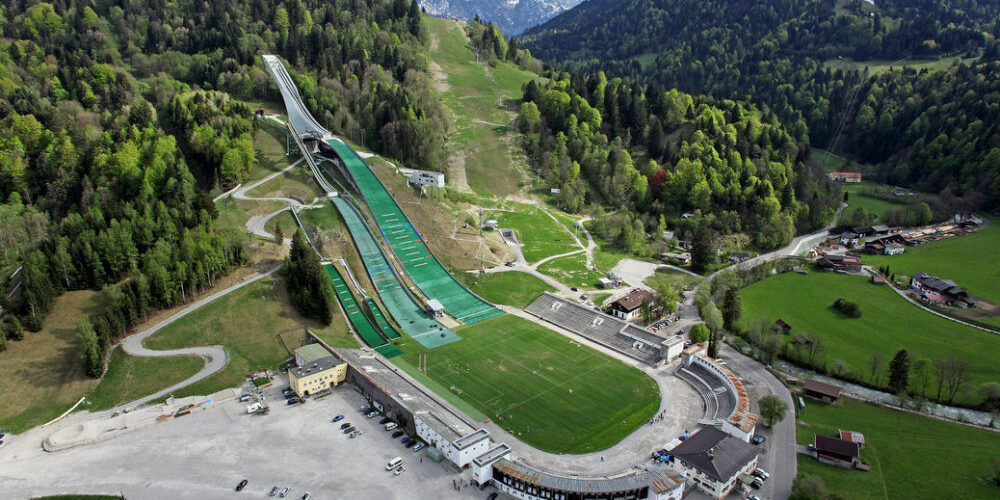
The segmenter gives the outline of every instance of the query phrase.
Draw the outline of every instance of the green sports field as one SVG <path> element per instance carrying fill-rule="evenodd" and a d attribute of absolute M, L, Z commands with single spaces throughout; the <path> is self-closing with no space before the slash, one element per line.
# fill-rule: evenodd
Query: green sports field
<path fill-rule="evenodd" d="M 987 459 L 1000 457 L 1000 434 L 873 406 L 842 398 L 836 405 L 827 405 L 808 400 L 806 409 L 798 414 L 797 443 L 805 445 L 813 442 L 813 434 L 836 435 L 839 428 L 864 433 L 866 443 L 861 452 L 861 458 L 872 466 L 870 472 L 850 471 L 823 464 L 805 455 L 798 455 L 798 472 L 818 477 L 825 483 L 825 491 L 843 498 L 860 499 L 949 498 L 974 499 L 997 498 L 997 489 L 984 481 Z"/>
<path fill-rule="evenodd" d="M 979 384 L 991 381 L 1000 382 L 1000 366 L 996 353 L 1000 346 L 1000 336 L 964 326 L 928 313 L 907 302 L 887 286 L 872 286 L 864 277 L 810 271 L 808 275 L 786 273 L 766 279 L 742 290 L 743 318 L 751 321 L 762 317 L 772 322 L 780 318 L 792 326 L 791 335 L 784 337 L 787 343 L 797 334 L 815 333 L 825 343 L 827 367 L 832 367 L 836 359 L 845 362 L 851 373 L 861 372 L 868 381 L 869 360 L 874 352 L 879 352 L 883 358 L 882 371 L 887 373 L 889 361 L 899 349 L 907 349 L 917 358 L 940 359 L 952 354 L 968 361 L 972 382 L 964 392 L 960 392 L 955 401 L 977 405 L 983 398 L 975 391 Z M 849 319 L 833 310 L 832 305 L 839 296 L 857 302 L 862 312 L 862 318 Z M 935 395 L 936 379 L 932 374 L 928 389 L 928 396 Z M 883 372 L 883 384 L 889 376 Z M 915 389 L 911 376 L 911 390 Z"/>
<path fill-rule="evenodd" d="M 560 453 L 585 453 L 604 449 L 616 443 L 647 421 L 658 410 L 659 398 L 656 382 L 637 369 L 517 316 L 507 314 L 457 330 L 463 340 L 429 350 L 409 349 L 401 358 L 407 362 L 408 372 L 416 365 L 418 353 L 426 353 L 427 374 L 452 400 L 458 399 L 500 425 L 525 442 L 544 451 Z"/>

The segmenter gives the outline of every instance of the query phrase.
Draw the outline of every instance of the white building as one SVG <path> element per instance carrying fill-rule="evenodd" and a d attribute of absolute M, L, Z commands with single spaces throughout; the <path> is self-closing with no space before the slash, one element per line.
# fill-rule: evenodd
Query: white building
<path fill-rule="evenodd" d="M 491 443 L 489 432 L 485 429 L 480 428 L 473 432 L 452 441 L 448 447 L 443 451 L 446 457 L 459 468 L 463 468 L 472 463 L 474 459 L 482 455 L 490 449 Z"/>
<path fill-rule="evenodd" d="M 757 466 L 758 454 L 754 446 L 735 438 L 720 430 L 713 427 L 704 427 L 670 451 L 671 457 L 669 462 L 672 468 L 689 482 L 694 484 L 703 492 L 715 498 L 723 498 L 736 488 L 741 481 L 746 482 Z"/>

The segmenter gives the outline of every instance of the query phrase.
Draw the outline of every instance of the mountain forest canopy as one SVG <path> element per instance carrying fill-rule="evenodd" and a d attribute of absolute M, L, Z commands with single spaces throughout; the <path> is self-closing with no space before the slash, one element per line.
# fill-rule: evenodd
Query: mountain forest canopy
<path fill-rule="evenodd" d="M 837 190 L 828 184 L 821 169 L 806 164 L 808 149 L 797 142 L 773 113 L 744 102 L 688 95 L 675 89 L 667 91 L 655 83 L 647 85 L 606 78 L 600 73 L 586 77 L 578 74 L 557 77 L 544 87 L 528 82 L 519 118 L 526 150 L 534 167 L 540 171 L 551 188 L 558 189 L 555 199 L 564 210 L 577 211 L 587 204 L 598 203 L 624 213 L 625 219 L 609 225 L 613 234 L 604 234 L 634 252 L 647 232 L 661 235 L 667 222 L 672 227 L 688 227 L 695 220 L 723 233 L 752 232 L 755 246 L 768 249 L 786 245 L 795 233 L 823 227 L 832 217 L 839 198 Z"/>
<path fill-rule="evenodd" d="M 426 33 L 416 1 L 402 0 L 182 1 L 28 1 L 0 6 L 0 181 L 0 271 L 18 278 L 5 280 L 2 298 L 4 336 L 15 338 L 40 328 L 42 319 L 63 290 L 99 289 L 101 309 L 80 326 L 81 351 L 91 375 L 101 374 L 108 347 L 156 310 L 187 301 L 247 260 L 246 236 L 217 229 L 214 220 L 218 215 L 208 191 L 244 181 L 258 162 L 251 137 L 257 125 L 250 102 L 281 102 L 259 56 L 269 52 L 285 58 L 311 112 L 328 128 L 417 168 L 439 168 L 445 123 L 427 84 Z"/>
<path fill-rule="evenodd" d="M 991 1 L 955 0 L 945 2 L 889 0 L 875 2 L 819 0 L 742 2 L 734 0 L 591 0 L 529 31 L 517 41 L 559 69 L 590 74 L 603 71 L 612 76 L 633 78 L 692 93 L 738 99 L 742 95 L 769 106 L 796 139 L 872 165 L 869 172 L 878 180 L 965 198 L 964 207 L 997 209 L 1000 205 L 1000 138 L 989 117 L 998 115 L 1000 81 L 997 77 L 997 60 L 1000 56 L 1000 4 Z M 933 69 L 894 69 L 874 76 L 864 61 L 907 61 L 948 58 Z"/>

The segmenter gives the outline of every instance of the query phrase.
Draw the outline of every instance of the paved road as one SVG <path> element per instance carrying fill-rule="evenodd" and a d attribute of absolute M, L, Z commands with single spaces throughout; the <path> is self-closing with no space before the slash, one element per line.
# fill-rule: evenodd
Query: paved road
<path fill-rule="evenodd" d="M 280 270 L 280 265 L 267 272 L 257 274 L 244 280 L 237 284 L 207 296 L 194 302 L 155 326 L 130 336 L 126 338 L 122 345 L 125 352 L 131 356 L 152 357 L 163 357 L 189 355 L 201 356 L 207 363 L 199 372 L 185 380 L 155 393 L 122 405 L 115 409 L 136 406 L 172 393 L 182 388 L 202 380 L 221 370 L 228 362 L 228 354 L 222 346 L 214 346 L 194 347 L 171 350 L 158 351 L 149 349 L 143 346 L 143 342 L 158 331 L 198 309 L 225 295 L 268 276 Z"/>
<path fill-rule="evenodd" d="M 288 206 L 266 215 L 255 215 L 250 217 L 246 224 L 247 231 L 255 235 L 272 240 L 275 236 L 264 228 L 268 222 L 272 218 L 289 209 L 298 210 L 317 208 L 321 208 L 325 206 L 316 202 L 321 198 L 316 198 L 309 204 L 305 204 L 298 200 L 286 197 L 253 197 L 246 195 L 249 191 L 289 171 L 302 162 L 302 157 L 285 168 L 249 185 L 239 187 L 231 191 L 232 197 L 239 200 L 254 201 L 269 201 L 286 202 Z M 284 238 L 284 243 L 290 246 L 291 238 Z"/>
<path fill-rule="evenodd" d="M 763 423 L 758 424 L 758 433 L 767 437 L 767 441 L 762 447 L 763 452 L 759 460 L 759 467 L 769 472 L 770 476 L 758 494 L 761 498 L 786 499 L 791 495 L 792 483 L 797 472 L 796 451 L 796 432 L 793 399 L 787 388 L 759 362 L 738 352 L 724 343 L 720 352 L 727 360 L 728 367 L 742 380 L 750 393 L 752 411 L 759 412 L 756 401 L 766 395 L 776 395 L 786 402 L 789 409 L 784 420 L 770 429 L 764 427 Z"/>

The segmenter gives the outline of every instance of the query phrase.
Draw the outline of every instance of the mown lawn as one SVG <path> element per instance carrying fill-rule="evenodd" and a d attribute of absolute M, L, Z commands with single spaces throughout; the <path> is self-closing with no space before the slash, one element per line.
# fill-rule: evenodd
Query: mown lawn
<path fill-rule="evenodd" d="M 894 210 L 905 207 L 906 205 L 894 203 L 871 197 L 868 196 L 858 191 L 854 191 L 849 193 L 848 202 L 848 206 L 844 211 L 841 218 L 843 220 L 848 220 L 852 211 L 862 208 L 870 212 L 876 213 L 879 218 L 876 222 L 879 223 L 884 214 L 890 210 Z"/>
<path fill-rule="evenodd" d="M 975 297 L 982 297 L 1000 305 L 1000 226 L 996 220 L 992 221 L 972 235 L 952 237 L 918 246 L 907 246 L 903 255 L 891 256 L 863 256 L 864 263 L 877 267 L 887 264 L 897 276 L 904 275 L 908 276 L 921 271 L 946 279 L 954 281 Z"/>
<path fill-rule="evenodd" d="M 541 280 L 534 276 L 526 273 L 515 271 L 505 272 L 485 275 L 469 279 L 465 284 L 475 293 L 492 303 L 504 304 L 522 308 L 526 306 L 546 291 L 554 292 L 554 289 Z"/>
<path fill-rule="evenodd" d="M 798 474 L 809 474 L 821 478 L 826 486 L 825 491 L 853 499 L 942 498 L 980 499 L 997 498 L 997 489 L 985 482 L 986 466 L 988 459 L 1000 459 L 1000 434 L 873 406 L 843 398 L 837 404 L 827 405 L 809 400 L 804 411 L 800 413 L 797 428 L 797 442 L 804 445 L 813 442 L 813 434 L 837 435 L 839 428 L 864 433 L 866 443 L 861 453 L 862 459 L 871 465 L 870 472 L 850 471 L 823 464 L 808 456 L 798 455 Z"/>
<path fill-rule="evenodd" d="M 702 280 L 702 278 L 668 268 L 658 268 L 653 275 L 649 276 L 644 282 L 652 288 L 657 289 L 665 285 L 669 285 L 678 288 L 683 288 L 687 286 L 696 284 Z"/>
<path fill-rule="evenodd" d="M 785 273 L 764 280 L 741 290 L 744 319 L 751 321 L 762 317 L 772 322 L 780 318 L 792 326 L 791 335 L 785 337 L 788 343 L 795 334 L 815 333 L 826 345 L 826 367 L 833 367 L 835 360 L 844 360 L 852 373 L 862 372 L 864 380 L 869 380 L 869 362 L 874 352 L 880 353 L 883 360 L 881 368 L 883 384 L 887 379 L 888 363 L 899 349 L 908 349 L 916 358 L 925 357 L 933 360 L 953 355 L 968 361 L 970 374 L 973 380 L 964 393 L 959 393 L 957 401 L 976 404 L 982 399 L 975 390 L 982 382 L 993 381 L 1000 382 L 1000 364 L 996 353 L 1000 346 L 1000 336 L 960 325 L 924 311 L 907 302 L 888 287 L 871 285 L 864 277 L 810 271 L 808 275 Z M 840 296 L 860 305 L 862 317 L 855 319 L 845 317 L 831 307 Z M 932 374 L 927 395 L 936 394 L 936 377 Z M 915 388 L 915 381 L 911 377 L 911 389 Z"/>
<path fill-rule="evenodd" d="M 605 276 L 605 273 L 593 271 L 587 268 L 585 255 L 582 251 L 581 253 L 550 260 L 538 267 L 538 271 L 550 276 L 570 287 L 589 288 L 597 288 L 599 285 L 599 279 Z"/>
<path fill-rule="evenodd" d="M 205 345 L 224 345 L 231 359 L 225 369 L 205 380 L 179 391 L 175 396 L 212 393 L 225 388 L 237 386 L 242 383 L 249 372 L 257 369 L 274 368 L 291 356 L 291 352 L 300 345 L 305 336 L 304 328 L 308 328 L 333 346 L 358 347 L 357 343 L 339 312 L 335 314 L 333 324 L 325 327 L 298 314 L 289 304 L 283 279 L 271 276 L 240 289 L 205 306 L 164 328 L 145 341 L 145 347 L 158 350 Z M 161 378 L 159 373 L 149 372 L 147 376 Z"/>
<path fill-rule="evenodd" d="M 461 400 L 529 444 L 542 450 L 557 453 L 585 453 L 604 449 L 616 443 L 648 420 L 660 405 L 656 382 L 637 369 L 562 336 L 546 328 L 516 316 L 508 314 L 456 330 L 464 339 L 427 351 L 413 346 L 402 356 L 404 368 L 411 372 L 419 354 L 426 353 L 427 376 L 437 383 L 437 390 L 443 397 Z"/>
<path fill-rule="evenodd" d="M 81 407 L 93 412 L 111 408 L 117 405 L 133 401 L 179 382 L 194 374 L 203 367 L 204 361 L 197 357 L 183 356 L 160 358 L 132 357 L 128 355 L 120 348 L 116 348 L 112 354 L 108 369 L 100 383 L 87 397 L 91 404 Z M 152 373 L 157 377 L 146 376 Z"/>
<path fill-rule="evenodd" d="M 523 243 L 522 252 L 529 264 L 550 256 L 580 250 L 572 235 L 555 220 L 539 209 L 533 206 L 525 204 L 507 204 L 516 211 L 510 212 L 491 212 L 490 216 L 498 221 L 498 227 L 514 229 L 520 243 Z"/>

